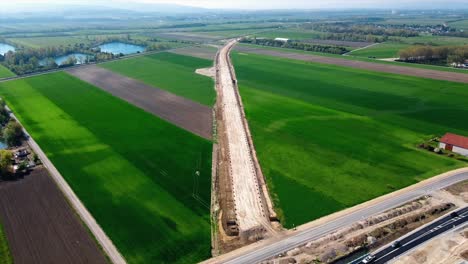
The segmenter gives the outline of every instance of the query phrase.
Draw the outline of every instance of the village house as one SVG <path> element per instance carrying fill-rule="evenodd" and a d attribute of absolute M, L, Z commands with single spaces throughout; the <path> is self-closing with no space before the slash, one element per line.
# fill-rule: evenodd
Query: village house
<path fill-rule="evenodd" d="M 468 156 L 468 137 L 466 137 L 450 133 L 446 133 L 441 139 L 439 145 L 440 148 L 460 154 L 464 156 Z"/>
<path fill-rule="evenodd" d="M 285 38 L 275 38 L 274 40 L 276 41 L 285 42 L 285 43 L 289 42 L 289 39 Z"/>

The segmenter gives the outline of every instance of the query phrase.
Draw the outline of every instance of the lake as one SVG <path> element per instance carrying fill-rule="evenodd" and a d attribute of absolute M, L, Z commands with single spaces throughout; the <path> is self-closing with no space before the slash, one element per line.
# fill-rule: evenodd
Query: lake
<path fill-rule="evenodd" d="M 125 55 L 132 54 L 145 51 L 145 47 L 137 45 L 130 44 L 119 42 L 111 42 L 113 43 L 108 43 L 98 46 L 101 50 L 101 52 L 105 52 L 115 54 L 119 54 L 121 53 Z"/>
<path fill-rule="evenodd" d="M 57 65 L 60 65 L 68 59 L 69 57 L 73 56 L 77 59 L 77 63 L 75 64 L 83 64 L 86 62 L 86 58 L 89 57 L 91 57 L 91 55 L 87 55 L 82 53 L 72 53 L 74 54 L 70 54 L 62 56 L 57 57 L 54 59 Z M 47 61 L 47 59 L 44 59 L 40 61 L 40 65 L 46 65 Z"/>
<path fill-rule="evenodd" d="M 0 150 L 8 148 L 7 147 L 7 146 L 4 142 L 0 141 Z"/>
<path fill-rule="evenodd" d="M 4 43 L 0 43 L 0 54 L 3 55 L 9 51 L 15 51 L 15 47 L 12 46 Z"/>

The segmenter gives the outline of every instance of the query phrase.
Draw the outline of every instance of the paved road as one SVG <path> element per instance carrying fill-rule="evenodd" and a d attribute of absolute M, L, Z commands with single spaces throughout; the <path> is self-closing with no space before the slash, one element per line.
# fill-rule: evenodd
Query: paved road
<path fill-rule="evenodd" d="M 373 254 L 376 258 L 371 263 L 379 264 L 383 264 L 404 253 L 437 236 L 451 229 L 461 225 L 468 221 L 468 207 L 466 207 L 456 211 L 459 215 L 457 217 L 453 217 L 449 214 L 441 218 L 434 221 L 420 229 L 398 240 L 401 246 L 395 248 L 390 245 L 380 250 Z"/>
<path fill-rule="evenodd" d="M 35 141 L 25 130 L 25 134 L 28 135 L 28 143 L 32 149 L 38 156 L 49 172 L 52 178 L 55 182 L 75 211 L 88 228 L 103 250 L 109 258 L 112 263 L 117 264 L 126 264 L 125 260 L 113 243 L 100 226 L 68 184 L 60 173 Z M 19 122 L 21 121 L 11 114 L 13 118 Z"/>
<path fill-rule="evenodd" d="M 413 200 L 419 197 L 430 193 L 436 190 L 444 188 L 454 184 L 468 179 L 468 173 L 466 170 L 449 176 L 434 180 L 429 180 L 427 183 L 423 182 L 418 184 L 417 188 L 408 189 L 408 191 L 402 191 L 397 195 L 364 208 L 356 210 L 348 214 L 330 221 L 318 226 L 295 232 L 279 241 L 274 241 L 261 247 L 256 247 L 249 250 L 243 250 L 241 255 L 233 253 L 228 257 L 222 257 L 208 262 L 211 263 L 250 264 L 259 262 L 266 259 L 270 258 L 304 244 L 312 240 L 317 239 L 340 228 L 361 220 L 366 217 L 368 217 L 398 206 Z"/>

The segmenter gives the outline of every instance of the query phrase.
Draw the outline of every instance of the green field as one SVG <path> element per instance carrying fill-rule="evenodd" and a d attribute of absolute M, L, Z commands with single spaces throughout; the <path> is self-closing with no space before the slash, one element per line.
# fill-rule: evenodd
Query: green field
<path fill-rule="evenodd" d="M 457 37 L 439 36 L 426 35 L 422 35 L 417 37 L 401 38 L 396 38 L 398 39 L 403 43 L 412 44 L 423 45 L 444 46 L 468 45 L 468 39 L 466 38 Z"/>
<path fill-rule="evenodd" d="M 298 40 L 307 39 L 319 39 L 321 35 L 324 35 L 324 33 L 311 30 L 307 30 L 299 28 L 289 28 L 287 29 L 273 30 L 256 34 L 257 37 L 272 38 L 286 38 Z"/>
<path fill-rule="evenodd" d="M 247 116 L 261 165 L 283 223 L 287 227 L 292 227 L 393 191 L 454 168 L 467 165 L 463 162 L 447 158 L 418 149 L 417 145 L 434 136 L 449 132 L 468 135 L 468 123 L 464 117 L 468 116 L 468 88 L 462 84 L 373 72 L 337 66 L 319 64 L 250 54 L 233 53 L 233 59 Z"/>
<path fill-rule="evenodd" d="M 0 94 L 61 173 L 129 263 L 193 263 L 210 257 L 210 213 L 211 161 L 212 143 L 176 127 L 140 109 L 135 107 L 65 73 L 55 73 L 0 84 Z"/>
<path fill-rule="evenodd" d="M 406 44 L 394 43 L 382 43 L 363 49 L 350 52 L 352 53 L 347 53 L 350 55 L 359 57 L 363 57 L 388 58 L 399 58 L 399 51 L 411 45 Z"/>
<path fill-rule="evenodd" d="M 237 46 L 251 47 L 278 51 L 279 52 L 290 53 L 294 53 L 314 55 L 325 57 L 329 57 L 350 60 L 362 61 L 381 64 L 393 65 L 397 65 L 402 67 L 406 67 L 428 69 L 442 71 L 450 72 L 454 72 L 468 74 L 468 70 L 461 69 L 449 67 L 430 65 L 410 63 L 387 61 L 375 59 L 371 59 L 367 57 L 363 57 L 355 56 L 352 53 L 347 56 L 333 54 L 327 53 L 322 53 L 306 51 L 294 49 L 280 48 L 247 44 L 240 44 Z"/>
<path fill-rule="evenodd" d="M 458 29 L 468 30 L 468 19 L 464 20 L 462 20 L 454 22 L 450 22 L 449 25 L 449 26 L 454 27 Z"/>
<path fill-rule="evenodd" d="M 195 73 L 195 69 L 211 67 L 213 65 L 213 61 L 171 53 L 156 53 L 158 54 L 107 63 L 100 65 L 105 68 L 141 81 L 158 88 L 166 90 L 180 96 L 185 97 L 206 105 L 213 105 L 216 96 L 212 79 Z"/>
<path fill-rule="evenodd" d="M 0 78 L 12 77 L 16 75 L 13 73 L 8 69 L 5 66 L 1 65 L 0 66 Z"/>
<path fill-rule="evenodd" d="M 42 48 L 54 46 L 72 46 L 76 44 L 83 43 L 88 44 L 90 41 L 83 37 L 79 37 L 69 36 L 63 37 L 39 37 L 17 38 L 7 39 L 17 45 L 32 48 Z"/>
<path fill-rule="evenodd" d="M 11 255 L 7 238 L 4 230 L 3 225 L 0 224 L 0 264 L 12 264 L 13 262 L 12 256 Z"/>

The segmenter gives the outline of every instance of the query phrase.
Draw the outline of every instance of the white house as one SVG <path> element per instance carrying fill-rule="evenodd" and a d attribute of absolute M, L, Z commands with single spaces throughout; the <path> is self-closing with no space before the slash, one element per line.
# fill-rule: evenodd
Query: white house
<path fill-rule="evenodd" d="M 440 148 L 443 149 L 466 156 L 468 156 L 468 137 L 466 137 L 450 133 L 446 133 L 441 139 L 439 145 Z"/>
<path fill-rule="evenodd" d="M 289 41 L 289 39 L 285 38 L 276 38 L 273 40 L 278 41 L 285 42 L 285 43 Z"/>

